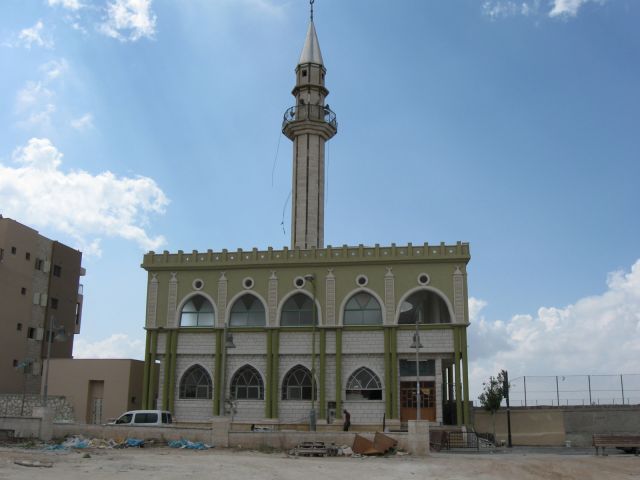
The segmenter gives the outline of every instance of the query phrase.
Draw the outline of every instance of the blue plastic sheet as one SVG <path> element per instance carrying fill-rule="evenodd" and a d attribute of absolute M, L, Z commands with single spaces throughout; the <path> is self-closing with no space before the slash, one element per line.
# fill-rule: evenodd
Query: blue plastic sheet
<path fill-rule="evenodd" d="M 178 440 L 168 441 L 168 446 L 172 448 L 184 448 L 189 449 L 202 450 L 212 448 L 211 446 L 206 444 L 202 442 L 192 442 L 185 439 Z"/>
<path fill-rule="evenodd" d="M 126 447 L 140 447 L 140 448 L 144 446 L 144 439 L 127 438 L 125 442 Z"/>

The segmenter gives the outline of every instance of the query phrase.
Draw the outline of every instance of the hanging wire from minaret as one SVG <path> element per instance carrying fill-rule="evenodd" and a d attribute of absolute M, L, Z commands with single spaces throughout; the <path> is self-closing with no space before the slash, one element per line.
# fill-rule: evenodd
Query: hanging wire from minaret
<path fill-rule="evenodd" d="M 312 23 L 313 21 L 313 5 L 315 0 L 310 0 L 310 19 Z"/>

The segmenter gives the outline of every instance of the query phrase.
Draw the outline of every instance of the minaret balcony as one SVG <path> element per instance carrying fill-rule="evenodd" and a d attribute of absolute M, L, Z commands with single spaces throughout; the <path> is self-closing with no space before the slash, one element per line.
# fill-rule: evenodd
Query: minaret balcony
<path fill-rule="evenodd" d="M 327 139 L 333 137 L 337 131 L 337 124 L 336 115 L 328 106 L 305 104 L 291 107 L 285 111 L 282 126 L 282 130 L 285 135 L 292 140 L 297 135 L 306 130 L 316 130 Z"/>

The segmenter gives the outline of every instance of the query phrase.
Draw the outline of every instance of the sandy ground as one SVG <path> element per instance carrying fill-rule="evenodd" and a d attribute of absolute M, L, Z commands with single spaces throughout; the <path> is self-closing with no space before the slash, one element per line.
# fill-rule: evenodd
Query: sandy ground
<path fill-rule="evenodd" d="M 480 479 L 503 480 L 550 479 L 554 480 L 569 479 L 589 480 L 640 479 L 640 456 L 614 454 L 604 457 L 585 452 L 567 455 L 563 450 L 549 453 L 522 450 L 499 453 L 462 454 L 454 453 L 437 453 L 425 458 L 398 456 L 383 458 L 357 458 L 337 457 L 317 458 L 290 457 L 282 453 L 266 453 L 225 449 L 214 449 L 206 451 L 179 450 L 162 447 L 119 449 L 90 449 L 54 452 L 5 446 L 0 448 L 0 479 L 45 479 L 49 480 L 100 479 L 228 479 L 339 480 L 440 479 Z M 53 463 L 51 468 L 21 466 L 13 462 L 23 460 Z M 82 458 L 88 452 L 91 458 Z"/>

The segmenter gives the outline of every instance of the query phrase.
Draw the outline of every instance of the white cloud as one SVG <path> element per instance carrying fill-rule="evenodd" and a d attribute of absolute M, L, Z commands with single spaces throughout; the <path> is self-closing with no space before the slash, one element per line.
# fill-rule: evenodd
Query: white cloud
<path fill-rule="evenodd" d="M 74 358 L 109 358 L 132 359 L 144 360 L 144 353 L 145 343 L 143 339 L 132 338 L 125 334 L 120 333 L 116 333 L 105 339 L 92 342 L 79 338 L 74 341 L 74 345 L 73 354 Z"/>
<path fill-rule="evenodd" d="M 617 271 L 608 275 L 607 290 L 600 295 L 585 297 L 570 305 L 563 307 L 540 307 L 535 316 L 526 314 L 514 315 L 509 321 L 489 321 L 481 314 L 487 302 L 471 298 L 469 302 L 470 314 L 469 340 L 470 372 L 472 393 L 479 392 L 482 382 L 504 368 L 508 369 L 512 377 L 524 375 L 611 374 L 632 373 L 640 356 L 640 259 L 627 271 Z"/>
<path fill-rule="evenodd" d="M 156 16 L 151 9 L 152 0 L 111 0 L 107 5 L 107 19 L 100 25 L 99 29 L 103 34 L 122 41 L 136 41 L 143 37 L 151 38 L 155 35 Z"/>
<path fill-rule="evenodd" d="M 604 3 L 604 0 L 553 0 L 552 4 L 553 4 L 552 10 L 549 12 L 549 16 L 552 17 L 564 16 L 575 17 L 577 14 L 579 9 L 586 3 L 590 1 L 594 1 L 601 4 Z"/>
<path fill-rule="evenodd" d="M 79 0 L 48 0 L 48 5 L 53 7 L 54 6 L 60 6 L 64 8 L 69 10 L 76 11 L 80 9 L 84 6 Z"/>
<path fill-rule="evenodd" d="M 164 193 L 151 178 L 141 176 L 134 178 L 118 177 L 109 171 L 94 175 L 84 171 L 73 171 L 65 172 L 61 169 L 63 156 L 48 138 L 32 138 L 26 145 L 15 150 L 12 157 L 16 167 L 0 165 L 0 202 L 3 214 L 40 228 L 47 227 L 69 235 L 77 241 L 77 247 L 90 253 L 100 255 L 100 239 L 105 236 L 132 240 L 145 250 L 157 249 L 166 242 L 163 236 L 150 236 L 145 229 L 149 214 L 163 214 L 168 201 Z"/>
<path fill-rule="evenodd" d="M 93 115 L 90 113 L 86 113 L 80 117 L 71 121 L 70 125 L 77 130 L 82 131 L 93 128 Z"/>
<path fill-rule="evenodd" d="M 540 0 L 523 1 L 499 0 L 494 0 L 492 1 L 485 1 L 482 5 L 483 14 L 493 19 L 505 18 L 519 15 L 526 16 L 537 14 L 540 6 Z"/>
<path fill-rule="evenodd" d="M 22 89 L 17 92 L 16 99 L 16 110 L 20 113 L 36 107 L 40 105 L 44 102 L 48 102 L 53 96 L 53 92 L 45 86 L 43 82 L 28 81 Z"/>
<path fill-rule="evenodd" d="M 58 60 L 52 60 L 40 66 L 40 69 L 44 74 L 47 81 L 55 80 L 68 70 L 68 65 L 67 60 L 63 58 Z"/>
<path fill-rule="evenodd" d="M 33 27 L 24 29 L 19 32 L 17 44 L 25 47 L 29 49 L 34 45 L 46 48 L 53 48 L 53 40 L 46 36 L 43 31 L 44 29 L 44 23 L 39 19 Z"/>

